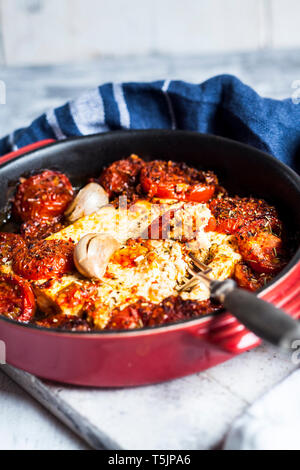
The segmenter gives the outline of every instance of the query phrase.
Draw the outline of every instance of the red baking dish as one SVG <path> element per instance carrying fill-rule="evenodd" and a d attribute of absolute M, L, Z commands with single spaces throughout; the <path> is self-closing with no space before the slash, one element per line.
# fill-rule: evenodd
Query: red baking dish
<path fill-rule="evenodd" d="M 260 339 L 250 332 L 229 313 L 222 311 L 215 314 L 174 324 L 132 331 L 66 332 L 45 329 L 30 325 L 23 325 L 0 317 L 0 339 L 6 343 L 7 363 L 44 378 L 60 382 L 86 386 L 109 387 L 130 386 L 160 382 L 205 370 L 259 344 Z M 97 176 L 103 166 L 134 153 L 146 159 L 161 159 L 181 161 L 200 168 L 214 170 L 223 184 L 233 194 L 262 197 L 279 208 L 282 217 L 290 232 L 296 235 L 300 232 L 300 181 L 298 175 L 274 158 L 256 149 L 223 138 L 182 131 L 158 131 L 152 130 L 108 133 L 68 140 L 56 143 L 43 142 L 1 158 L 0 179 L 1 186 L 0 207 L 4 210 L 19 177 L 38 169 L 54 169 L 66 173 L 75 184 L 86 181 L 88 177 Z M 296 319 L 300 316 L 300 249 L 297 250 L 288 265 L 270 284 L 260 292 L 259 296 L 282 308 Z"/>

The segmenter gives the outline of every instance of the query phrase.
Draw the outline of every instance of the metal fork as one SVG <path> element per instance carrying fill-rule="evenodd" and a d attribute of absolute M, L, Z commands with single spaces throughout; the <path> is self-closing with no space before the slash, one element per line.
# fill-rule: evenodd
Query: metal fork
<path fill-rule="evenodd" d="M 234 280 L 228 278 L 224 281 L 213 280 L 207 275 L 211 272 L 210 268 L 199 260 L 191 253 L 188 254 L 193 264 L 199 271 L 189 267 L 189 272 L 192 277 L 178 290 L 181 292 L 192 288 L 200 282 L 204 283 L 209 289 L 211 298 L 217 300 L 237 318 L 242 323 L 250 330 L 263 339 L 268 341 L 274 345 L 290 351 L 295 340 L 300 340 L 300 324 L 282 310 L 267 302 L 257 297 L 254 293 L 238 288 Z"/>
<path fill-rule="evenodd" d="M 197 272 L 189 267 L 188 270 L 192 277 L 191 279 L 187 280 L 187 282 L 182 286 L 178 289 L 178 292 L 182 292 L 191 289 L 201 282 L 202 282 L 209 287 L 210 287 L 211 283 L 211 279 L 206 276 L 212 271 L 209 267 L 199 260 L 190 252 L 191 253 L 187 253 L 193 262 L 193 264 L 200 270 Z"/>

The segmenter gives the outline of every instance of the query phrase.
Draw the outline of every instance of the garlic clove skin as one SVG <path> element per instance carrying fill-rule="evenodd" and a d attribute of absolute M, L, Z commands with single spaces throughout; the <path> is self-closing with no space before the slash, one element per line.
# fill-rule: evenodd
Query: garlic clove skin
<path fill-rule="evenodd" d="M 90 183 L 82 189 L 81 189 L 73 201 L 70 205 L 65 213 L 66 218 L 67 217 L 68 221 L 72 223 L 81 218 L 90 215 L 98 210 L 109 202 L 109 198 L 107 193 L 102 186 L 96 183 Z"/>
<path fill-rule="evenodd" d="M 101 280 L 105 274 L 107 267 L 109 261 L 114 252 L 118 250 L 121 246 L 121 245 L 116 239 L 109 235 L 105 234 L 88 234 L 82 238 L 76 246 L 74 252 L 74 261 L 76 268 L 85 278 Z"/>

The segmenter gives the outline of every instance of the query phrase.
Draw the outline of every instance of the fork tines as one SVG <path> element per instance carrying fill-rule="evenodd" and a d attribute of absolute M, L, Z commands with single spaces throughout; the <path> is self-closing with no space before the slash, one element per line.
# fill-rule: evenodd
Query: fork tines
<path fill-rule="evenodd" d="M 207 274 L 212 270 L 208 266 L 199 260 L 193 253 L 189 252 L 188 254 L 191 259 L 196 267 L 205 274 Z"/>
<path fill-rule="evenodd" d="M 179 287 L 178 291 L 181 292 L 191 289 L 197 285 L 202 279 L 202 281 L 210 283 L 210 279 L 206 276 L 211 270 L 208 266 L 203 263 L 196 257 L 190 252 L 191 253 L 187 253 L 193 262 L 193 263 L 199 270 L 197 273 L 193 268 L 188 268 L 188 270 L 191 275 L 191 279 L 187 280 L 184 285 Z"/>

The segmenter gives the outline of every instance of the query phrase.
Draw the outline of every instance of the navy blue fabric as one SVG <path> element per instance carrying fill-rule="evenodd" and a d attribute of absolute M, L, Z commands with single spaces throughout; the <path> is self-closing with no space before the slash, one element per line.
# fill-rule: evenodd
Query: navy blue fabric
<path fill-rule="evenodd" d="M 201 84 L 193 84 L 180 81 L 159 81 L 147 83 L 106 84 L 88 92 L 77 99 L 45 114 L 33 122 L 29 127 L 18 130 L 0 140 L 0 156 L 29 144 L 47 138 L 64 139 L 68 137 L 91 134 L 110 130 L 123 129 L 180 129 L 191 130 L 223 136 L 251 145 L 271 154 L 296 170 L 300 172 L 300 104 L 293 103 L 292 99 L 277 100 L 260 97 L 255 91 L 233 76 L 221 75 L 212 78 Z"/>

